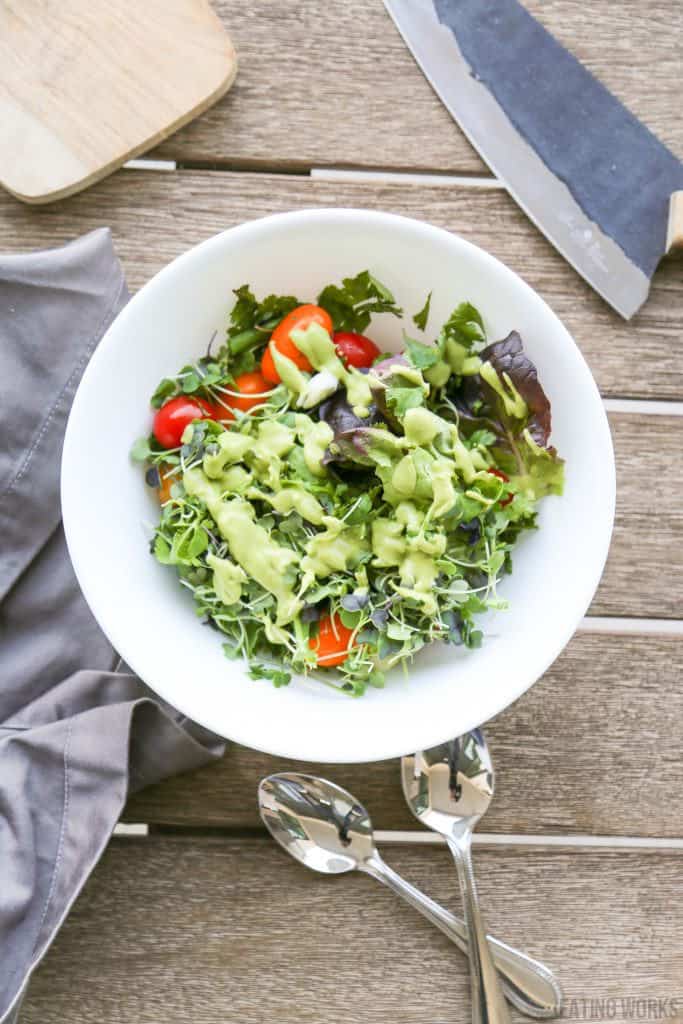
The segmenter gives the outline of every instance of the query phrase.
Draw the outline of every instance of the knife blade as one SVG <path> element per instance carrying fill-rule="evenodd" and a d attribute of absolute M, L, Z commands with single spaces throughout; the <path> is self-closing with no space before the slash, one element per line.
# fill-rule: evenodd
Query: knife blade
<path fill-rule="evenodd" d="M 426 77 L 460 127 L 521 208 L 568 261 L 625 320 L 631 318 L 647 298 L 653 273 L 666 251 L 683 242 L 683 164 L 517 1 L 509 0 L 384 0 L 385 6 Z"/>

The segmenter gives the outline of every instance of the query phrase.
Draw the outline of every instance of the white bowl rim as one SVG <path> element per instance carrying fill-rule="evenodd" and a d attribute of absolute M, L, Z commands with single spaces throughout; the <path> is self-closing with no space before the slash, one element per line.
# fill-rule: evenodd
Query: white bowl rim
<path fill-rule="evenodd" d="M 98 599 L 91 584 L 93 566 L 89 565 L 78 536 L 74 504 L 78 499 L 78 475 L 77 468 L 80 410 L 89 380 L 117 340 L 117 335 L 133 309 L 137 308 L 150 290 L 181 273 L 200 251 L 204 255 L 220 249 L 227 235 L 233 240 L 267 231 L 273 223 L 358 220 L 389 226 L 410 224 L 411 228 L 426 238 L 440 237 L 476 255 L 478 259 L 515 281 L 531 303 L 555 320 L 572 351 L 577 369 L 584 375 L 584 382 L 602 408 L 602 431 L 596 442 L 605 448 L 605 499 L 596 512 L 592 527 L 603 554 L 594 560 L 592 572 L 585 574 L 582 596 L 553 647 L 542 654 L 535 649 L 529 657 L 527 670 L 507 692 L 504 704 L 489 693 L 473 711 L 462 716 L 462 733 L 483 723 L 511 705 L 541 677 L 563 651 L 589 607 L 601 577 L 607 557 L 614 522 L 616 487 L 613 447 L 608 422 L 597 387 L 583 355 L 565 326 L 541 296 L 518 274 L 493 255 L 454 232 L 411 217 L 363 208 L 315 207 L 272 214 L 235 225 L 200 242 L 168 263 L 136 292 L 105 333 L 86 368 L 74 400 L 65 435 L 61 477 L 61 498 L 65 536 L 76 577 L 94 616 L 123 661 L 160 696 L 188 718 L 216 733 L 217 722 L 193 705 L 191 700 L 166 697 L 163 685 L 147 681 L 140 654 L 109 620 L 107 605 Z M 415 733 L 404 728 L 347 752 L 336 750 L 331 758 L 327 741 L 311 736 L 304 749 L 273 728 L 264 730 L 262 722 L 237 720 L 219 733 L 239 744 L 277 756 L 319 762 L 357 763 L 398 757 L 416 749 L 425 749 L 446 740 L 438 715 L 433 714 L 430 726 Z"/>

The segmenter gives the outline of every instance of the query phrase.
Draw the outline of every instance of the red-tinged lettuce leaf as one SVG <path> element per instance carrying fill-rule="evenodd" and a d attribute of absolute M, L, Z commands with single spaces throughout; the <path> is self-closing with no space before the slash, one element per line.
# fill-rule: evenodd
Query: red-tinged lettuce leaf
<path fill-rule="evenodd" d="M 403 353 L 389 357 L 374 365 L 370 372 L 371 388 L 375 404 L 385 422 L 395 431 L 402 432 L 402 421 L 408 409 L 423 404 L 427 388 L 421 373 Z"/>
<path fill-rule="evenodd" d="M 392 355 L 387 355 L 371 367 L 370 371 L 372 376 L 384 381 L 387 377 L 391 377 L 397 369 L 409 367 L 412 366 L 403 354 L 394 354 Z"/>
<path fill-rule="evenodd" d="M 390 431 L 375 406 L 371 406 L 369 417 L 359 418 L 349 405 L 344 392 L 339 392 L 321 405 L 319 411 L 320 417 L 332 427 L 335 434 L 322 459 L 323 464 L 337 463 L 342 468 L 390 466 L 403 454 L 403 440 Z"/>
<path fill-rule="evenodd" d="M 563 480 L 563 462 L 549 443 L 551 428 L 551 405 L 538 379 L 536 367 L 524 352 L 521 338 L 517 332 L 512 332 L 503 340 L 490 345 L 479 353 L 482 363 L 489 363 L 497 375 L 502 390 L 512 397 L 517 392 L 527 406 L 524 415 L 517 415 L 507 410 L 502 396 L 480 374 L 465 378 L 454 399 L 459 415 L 459 427 L 466 438 L 479 429 L 490 430 L 495 436 L 495 442 L 490 445 L 496 459 L 496 464 L 537 497 L 547 493 L 561 493 Z"/>
<path fill-rule="evenodd" d="M 368 441 L 371 430 L 376 424 L 384 422 L 376 405 L 371 405 L 367 417 L 358 417 L 349 403 L 345 390 L 341 389 L 321 404 L 318 410 L 319 418 L 327 423 L 335 434 L 321 462 L 325 465 L 335 462 L 372 466 L 375 462 L 368 456 Z"/>
<path fill-rule="evenodd" d="M 500 378 L 505 372 L 524 400 L 529 410 L 526 427 L 536 443 L 546 448 L 551 432 L 551 408 L 550 403 L 539 381 L 536 367 L 524 353 L 521 337 L 517 332 L 511 332 L 508 337 L 485 348 L 479 355 L 483 362 L 489 361 Z M 488 392 L 495 394 L 487 384 Z"/>

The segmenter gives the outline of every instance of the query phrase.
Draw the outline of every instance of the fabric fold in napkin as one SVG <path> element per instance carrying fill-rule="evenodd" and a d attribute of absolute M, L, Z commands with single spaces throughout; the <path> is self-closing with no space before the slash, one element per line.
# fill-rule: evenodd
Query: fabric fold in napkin
<path fill-rule="evenodd" d="M 128 297 L 122 269 L 114 253 L 109 229 L 99 229 L 59 249 L 26 255 L 0 255 L 0 763 L 0 1024 L 15 1020 L 28 976 L 42 957 L 105 846 L 129 793 L 172 774 L 196 768 L 222 753 L 223 742 L 160 701 L 133 674 L 113 670 L 118 658 L 87 608 L 71 567 L 60 522 L 59 471 L 65 426 L 74 393 L 95 346 Z M 102 481 L 95 481 L 106 501 L 107 452 L 102 453 Z"/>

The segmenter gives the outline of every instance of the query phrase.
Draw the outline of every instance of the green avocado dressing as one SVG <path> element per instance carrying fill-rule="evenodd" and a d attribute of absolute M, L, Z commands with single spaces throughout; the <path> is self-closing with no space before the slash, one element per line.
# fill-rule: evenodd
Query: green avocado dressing
<path fill-rule="evenodd" d="M 294 431 L 282 423 L 274 420 L 267 420 L 260 423 L 256 438 L 249 438 L 249 447 L 245 456 L 245 460 L 253 472 L 256 479 L 276 491 L 279 487 L 282 468 L 282 457 L 287 455 L 294 448 L 296 440 Z"/>
<path fill-rule="evenodd" d="M 229 559 L 222 559 L 210 553 L 207 557 L 207 563 L 213 570 L 213 585 L 218 597 L 224 604 L 229 605 L 239 602 L 242 592 L 242 584 L 247 582 L 247 576 L 242 567 L 236 564 Z"/>
<path fill-rule="evenodd" d="M 502 401 L 507 415 L 521 419 L 527 418 L 529 410 L 526 403 L 506 372 L 499 376 L 491 363 L 487 361 L 482 364 L 479 371 L 481 376 L 498 395 Z"/>
<path fill-rule="evenodd" d="M 275 368 L 285 386 L 297 396 L 297 401 L 301 400 L 308 387 L 309 379 L 296 365 L 291 359 L 279 352 L 275 344 L 271 342 L 268 347 L 272 357 Z"/>
<path fill-rule="evenodd" d="M 422 605 L 427 614 L 435 614 L 437 604 L 430 591 L 439 572 L 435 559 L 445 551 L 446 536 L 438 533 L 428 540 L 421 532 L 411 538 L 406 530 L 416 524 L 419 514 L 411 504 L 403 501 L 397 510 L 401 514 L 395 519 L 380 517 L 372 523 L 372 535 L 373 565 L 379 568 L 398 567 L 401 586 L 395 588 L 402 596 L 411 598 Z"/>
<path fill-rule="evenodd" d="M 275 511 L 281 515 L 287 515 L 293 511 L 298 513 L 302 518 L 315 525 L 321 525 L 325 517 L 324 510 L 315 497 L 301 487 L 294 485 L 288 485 L 281 490 L 271 495 L 260 492 L 254 491 L 253 495 L 269 502 Z"/>
<path fill-rule="evenodd" d="M 282 625 L 292 620 L 302 606 L 285 574 L 299 561 L 297 555 L 291 550 L 282 547 L 272 540 L 267 531 L 254 522 L 255 510 L 247 500 L 237 496 L 222 501 L 220 485 L 208 479 L 203 470 L 197 467 L 184 471 L 183 482 L 187 494 L 203 501 L 212 517 L 220 534 L 227 543 L 232 556 L 248 577 L 255 580 L 277 598 L 277 624 Z M 218 585 L 226 581 L 219 568 Z"/>
<path fill-rule="evenodd" d="M 486 461 L 480 452 L 467 449 L 459 435 L 457 426 L 422 407 L 408 409 L 403 419 L 404 437 L 400 439 L 384 431 L 374 430 L 370 435 L 369 453 L 377 465 L 376 471 L 384 485 L 384 499 L 394 506 L 407 499 L 430 504 L 429 518 L 440 518 L 449 512 L 456 500 L 453 480 L 458 473 L 467 485 L 475 480 L 478 472 L 486 468 Z M 440 454 L 434 446 L 437 440 L 441 451 L 447 451 L 447 455 Z"/>
<path fill-rule="evenodd" d="M 310 539 L 306 545 L 306 554 L 301 561 L 301 566 L 306 578 L 324 578 L 337 571 L 345 571 L 355 566 L 364 552 L 369 551 L 369 545 L 364 536 L 364 528 L 360 526 L 346 527 L 338 520 L 333 517 L 326 517 L 327 528 Z"/>
<path fill-rule="evenodd" d="M 431 591 L 435 580 L 439 572 L 434 559 L 419 551 L 408 553 L 399 566 L 399 574 L 401 581 L 401 586 L 395 586 L 395 591 L 404 597 L 411 598 L 421 604 L 426 614 L 432 615 L 437 612 L 437 603 Z"/>
<path fill-rule="evenodd" d="M 422 407 L 416 407 L 407 410 L 404 417 L 403 424 L 405 436 L 410 443 L 416 446 L 422 446 L 431 444 L 439 434 L 448 433 L 450 425 L 439 416 Z"/>
<path fill-rule="evenodd" d="M 227 466 L 240 462 L 253 443 L 251 437 L 230 431 L 225 431 L 217 437 L 216 443 L 218 451 L 214 453 L 205 455 L 203 461 L 204 471 L 209 479 L 217 479 L 221 477 Z"/>
<path fill-rule="evenodd" d="M 298 414 L 295 419 L 295 427 L 298 439 L 303 443 L 304 459 L 307 467 L 312 474 L 319 477 L 325 477 L 328 473 L 321 462 L 327 448 L 334 437 L 334 433 L 330 426 L 322 420 L 316 423 L 308 415 Z"/>
<path fill-rule="evenodd" d="M 349 403 L 358 417 L 368 417 L 369 407 L 372 401 L 372 393 L 366 376 L 353 367 L 347 369 L 337 355 L 333 340 L 321 325 L 313 323 L 305 330 L 296 330 L 291 332 L 290 337 L 292 341 L 302 354 L 306 356 L 313 367 L 319 371 L 326 371 L 336 378 L 346 389 Z"/>
<path fill-rule="evenodd" d="M 474 375 L 480 371 L 481 360 L 478 356 L 469 354 L 468 349 L 451 338 L 447 338 L 443 346 L 443 355 L 437 362 L 424 371 L 424 377 L 431 386 L 435 388 L 443 387 L 447 382 L 452 374 L 463 377 Z"/>

